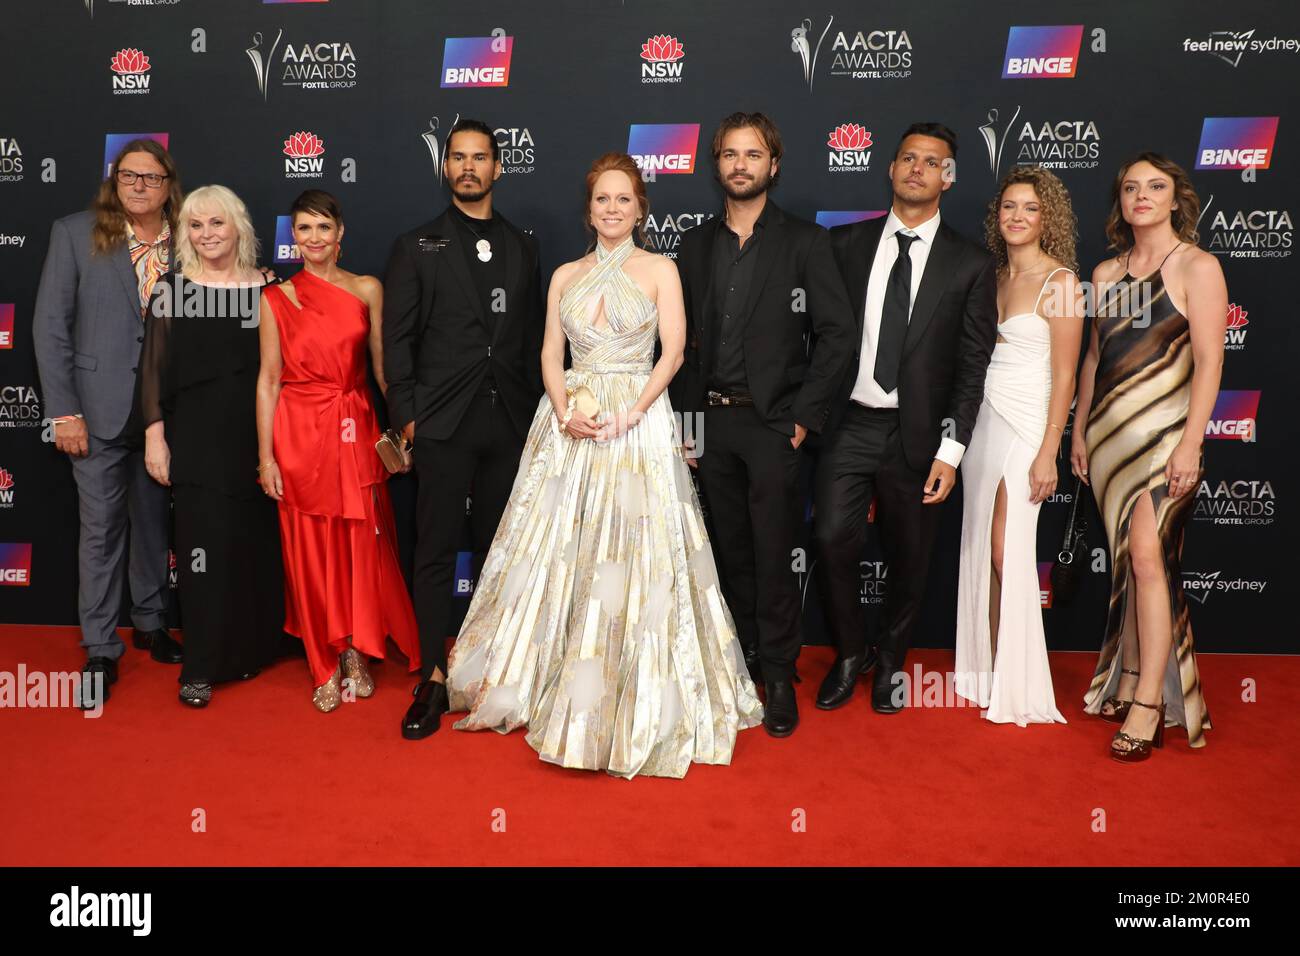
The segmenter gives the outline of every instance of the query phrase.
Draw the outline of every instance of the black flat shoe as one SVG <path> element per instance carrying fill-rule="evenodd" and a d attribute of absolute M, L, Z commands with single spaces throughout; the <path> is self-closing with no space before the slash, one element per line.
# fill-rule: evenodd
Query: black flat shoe
<path fill-rule="evenodd" d="M 161 628 L 146 632 L 138 629 L 133 629 L 133 644 L 138 649 L 148 649 L 153 660 L 162 663 L 174 664 L 183 662 L 183 654 L 182 645 L 171 638 L 166 630 Z"/>
<path fill-rule="evenodd" d="M 787 737 L 793 733 L 798 723 L 797 704 L 792 681 L 768 681 L 765 686 L 765 704 L 764 725 L 769 735 L 780 738 Z"/>
<path fill-rule="evenodd" d="M 192 707 L 199 708 L 207 706 L 212 696 L 212 684 L 205 682 L 187 682 L 182 685 L 178 696 L 181 702 Z"/>
<path fill-rule="evenodd" d="M 819 709 L 832 710 L 842 706 L 850 700 L 859 677 L 869 672 L 875 664 L 877 656 L 874 648 L 846 657 L 837 657 L 820 686 L 816 699 L 816 705 Z"/>
<path fill-rule="evenodd" d="M 93 657 L 88 659 L 82 670 L 82 678 L 80 704 L 81 709 L 92 709 L 106 702 L 110 695 L 109 686 L 117 681 L 117 666 L 115 660 L 101 657 Z"/>
<path fill-rule="evenodd" d="M 896 672 L 891 668 L 881 664 L 876 667 L 873 677 L 871 700 L 872 709 L 878 713 L 885 714 L 893 714 L 901 711 L 904 694 L 903 684 L 901 680 L 896 683 L 894 679 Z"/>
<path fill-rule="evenodd" d="M 449 711 L 448 695 L 445 683 L 441 683 L 430 680 L 423 680 L 414 687 L 413 695 L 415 699 L 408 709 L 402 723 L 402 737 L 409 740 L 418 740 L 429 736 L 439 729 L 441 715 Z"/>

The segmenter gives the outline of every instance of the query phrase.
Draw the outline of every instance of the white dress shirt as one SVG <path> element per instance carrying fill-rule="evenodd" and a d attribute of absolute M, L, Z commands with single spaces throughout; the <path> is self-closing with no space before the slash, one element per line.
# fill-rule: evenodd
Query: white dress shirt
<path fill-rule="evenodd" d="M 898 389 L 887 392 L 875 381 L 874 374 L 883 308 L 889 277 L 898 255 L 899 244 L 894 237 L 896 232 L 917 236 L 917 241 L 910 243 L 911 279 L 909 311 L 916 298 L 932 246 L 940 224 L 940 215 L 937 211 L 932 218 L 912 229 L 905 226 L 891 209 L 887 217 L 869 272 L 858 374 L 851 395 L 852 400 L 864 406 L 878 408 L 898 408 Z M 944 436 L 935 457 L 955 467 L 959 466 L 966 445 Z"/>

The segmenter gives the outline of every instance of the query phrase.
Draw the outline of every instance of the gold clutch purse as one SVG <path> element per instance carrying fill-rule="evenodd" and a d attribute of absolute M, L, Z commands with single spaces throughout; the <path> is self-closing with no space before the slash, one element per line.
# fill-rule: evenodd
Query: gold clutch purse
<path fill-rule="evenodd" d="M 580 385 L 568 391 L 567 396 L 570 408 L 588 417 L 593 420 L 597 419 L 601 412 L 599 403 L 591 389 L 584 385 Z"/>
<path fill-rule="evenodd" d="M 405 473 L 411 469 L 412 461 L 410 446 L 398 430 L 390 428 L 384 432 L 375 444 L 376 451 L 387 471 L 392 474 Z"/>

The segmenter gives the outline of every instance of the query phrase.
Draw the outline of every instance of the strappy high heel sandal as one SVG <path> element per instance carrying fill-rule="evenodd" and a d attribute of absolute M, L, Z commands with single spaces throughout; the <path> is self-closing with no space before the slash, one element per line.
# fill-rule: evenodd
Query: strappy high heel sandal
<path fill-rule="evenodd" d="M 1105 721 L 1122 724 L 1126 719 L 1132 701 L 1119 699 L 1118 697 L 1109 697 L 1103 703 L 1103 708 L 1107 706 L 1111 707 L 1111 713 L 1106 713 L 1103 709 L 1098 715 Z M 1137 671 L 1121 667 L 1121 673 L 1137 677 L 1141 675 Z"/>
<path fill-rule="evenodd" d="M 1151 755 L 1153 748 L 1162 748 L 1163 742 L 1165 711 L 1165 704 L 1153 705 L 1134 700 L 1131 704 L 1158 711 L 1157 722 L 1153 736 L 1150 740 L 1137 738 L 1121 730 L 1115 734 L 1110 747 L 1110 757 L 1122 762 L 1136 762 L 1148 759 Z M 1127 748 L 1117 749 L 1115 744 L 1121 741 L 1127 744 Z"/>
<path fill-rule="evenodd" d="M 345 680 L 351 681 L 353 690 L 358 698 L 367 698 L 373 695 L 375 688 L 374 680 L 366 664 L 365 659 L 355 648 L 350 647 L 341 654 L 340 664 Z"/>

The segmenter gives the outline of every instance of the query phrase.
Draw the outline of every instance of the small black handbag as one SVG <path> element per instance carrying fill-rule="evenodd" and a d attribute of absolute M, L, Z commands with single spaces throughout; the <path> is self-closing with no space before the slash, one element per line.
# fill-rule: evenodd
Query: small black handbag
<path fill-rule="evenodd" d="M 1081 502 L 1084 486 L 1081 479 L 1076 478 L 1072 503 L 1061 548 L 1052 566 L 1050 575 L 1053 591 L 1053 603 L 1069 603 L 1076 595 L 1089 553 L 1086 541 L 1087 522 Z"/>

